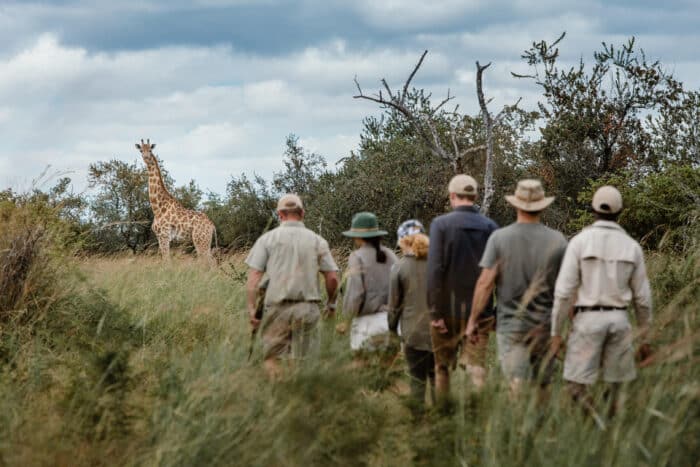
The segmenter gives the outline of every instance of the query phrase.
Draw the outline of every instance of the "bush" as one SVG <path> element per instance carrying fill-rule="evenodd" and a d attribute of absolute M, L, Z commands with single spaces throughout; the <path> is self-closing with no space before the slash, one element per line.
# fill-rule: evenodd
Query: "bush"
<path fill-rule="evenodd" d="M 590 182 L 588 186 L 579 196 L 579 202 L 583 205 L 590 206 L 593 194 L 598 187 L 605 185 L 612 185 L 618 188 L 622 194 L 624 209 L 618 221 L 630 235 L 637 239 L 648 249 L 659 249 L 679 253 L 685 252 L 698 245 L 694 241 L 697 237 L 700 218 L 700 167 L 674 165 L 659 173 L 653 173 L 643 176 L 630 172 L 609 176 Z M 570 222 L 570 226 L 575 232 L 594 220 L 590 209 L 577 211 L 578 216 Z"/>
<path fill-rule="evenodd" d="M 0 200 L 0 323 L 18 319 L 24 322 L 34 319 L 65 292 L 56 288 L 56 279 L 67 270 L 66 262 L 77 246 L 71 224 L 59 217 L 59 210 L 42 200 L 28 196 L 8 196 Z"/>

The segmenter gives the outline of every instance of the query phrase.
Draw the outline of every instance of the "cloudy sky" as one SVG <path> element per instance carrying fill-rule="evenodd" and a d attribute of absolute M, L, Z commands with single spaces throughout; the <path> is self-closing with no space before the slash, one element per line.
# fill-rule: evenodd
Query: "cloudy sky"
<path fill-rule="evenodd" d="M 527 72 L 519 54 L 534 40 L 554 40 L 564 29 L 568 34 L 561 47 L 563 60 L 589 59 L 602 40 L 619 44 L 633 34 L 650 57 L 658 59 L 690 88 L 700 88 L 700 1 L 429 0 L 82 0 L 26 1 L 0 0 L 0 188 L 26 189 L 49 164 L 52 172 L 70 172 L 77 190 L 84 190 L 88 164 L 115 157 L 130 162 L 139 157 L 133 144 L 142 137 L 159 143 L 157 152 L 178 184 L 193 178 L 206 190 L 222 192 L 231 176 L 255 172 L 267 177 L 280 168 L 286 134 L 296 133 L 306 148 L 324 155 L 331 164 L 349 153 L 358 143 L 363 117 L 378 112 L 371 103 L 353 100 L 355 74 L 368 92 L 376 89 L 381 76 L 398 85 L 403 81 L 424 49 L 431 51 L 415 82 L 442 97 L 449 88 L 467 112 L 476 113 L 474 62 L 494 61 L 484 80 L 494 110 L 523 96 L 523 107 L 533 108 L 538 91 L 525 81 L 511 78 L 509 71 Z"/>

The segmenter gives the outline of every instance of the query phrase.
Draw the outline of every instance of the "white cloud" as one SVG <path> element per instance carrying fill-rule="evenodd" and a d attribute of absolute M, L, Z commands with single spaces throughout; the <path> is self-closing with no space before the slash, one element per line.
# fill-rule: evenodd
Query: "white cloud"
<path fill-rule="evenodd" d="M 166 46 L 106 52 L 66 44 L 58 33 L 33 33 L 32 17 L 49 17 L 57 11 L 72 18 L 91 18 L 92 4 L 81 0 L 64 7 L 35 4 L 0 8 L 0 29 L 32 38 L 29 42 L 20 41 L 0 51 L 0 123 L 4 129 L 0 150 L 0 187 L 25 185 L 49 164 L 57 169 L 74 171 L 78 187 L 84 186 L 88 163 L 115 157 L 130 161 L 138 159 L 133 143 L 143 137 L 156 142 L 166 167 L 179 184 L 194 177 L 203 187 L 222 192 L 231 175 L 255 172 L 267 176 L 280 168 L 286 134 L 295 133 L 307 149 L 323 154 L 331 164 L 357 146 L 364 116 L 380 112 L 375 104 L 351 99 L 356 90 L 352 79 L 356 75 L 366 93 L 378 92 L 383 77 L 395 88 L 401 85 L 425 48 L 431 50 L 414 82 L 440 99 L 450 88 L 463 112 L 478 113 L 475 91 L 475 61 L 494 62 L 484 76 L 485 93 L 494 99 L 490 108 L 495 112 L 522 97 L 524 108 L 533 108 L 541 93 L 530 81 L 511 78 L 510 71 L 528 72 L 519 55 L 536 39 L 554 40 L 563 29 L 568 33 L 561 47 L 563 61 L 573 63 L 582 55 L 588 62 L 602 40 L 619 43 L 627 38 L 625 31 L 609 30 L 601 21 L 602 4 L 557 6 L 549 0 L 534 9 L 521 1 L 445 0 L 430 2 L 416 0 L 360 1 L 350 4 L 302 0 L 305 15 L 312 15 L 315 6 L 346 11 L 348 20 L 359 18 L 382 34 L 362 40 L 339 37 L 310 38 L 302 48 L 267 55 L 212 42 L 210 46 Z M 651 30 L 638 36 L 638 43 L 653 58 L 658 58 L 691 87 L 700 87 L 700 64 L 692 48 L 678 45 L 698 43 L 697 32 L 665 34 Z M 188 2 L 116 2 L 98 1 L 103 16 L 122 11 L 153 13 L 188 8 Z M 199 0 L 200 6 L 214 8 L 249 2 L 245 0 Z M 470 21 L 473 16 L 499 12 L 483 22 Z"/>
<path fill-rule="evenodd" d="M 353 8 L 370 24 L 386 29 L 395 29 L 424 27 L 452 20 L 473 11 L 489 3 L 482 0 L 434 0 L 430 1 L 420 0 L 385 0 L 381 1 L 371 0 L 359 0 L 353 3 Z"/>

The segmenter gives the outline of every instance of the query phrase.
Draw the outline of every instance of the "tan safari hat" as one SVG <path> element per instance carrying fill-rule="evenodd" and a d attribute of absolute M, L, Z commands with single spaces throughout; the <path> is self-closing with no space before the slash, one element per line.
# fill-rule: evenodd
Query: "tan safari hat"
<path fill-rule="evenodd" d="M 554 201 L 555 197 L 545 197 L 545 193 L 540 181 L 533 179 L 525 179 L 518 182 L 514 195 L 510 195 L 504 196 L 508 203 L 517 208 L 527 212 L 534 212 L 543 210 L 547 207 Z"/>
<path fill-rule="evenodd" d="M 614 214 L 618 213 L 622 210 L 623 204 L 622 197 L 619 191 L 614 186 L 601 186 L 595 193 L 592 200 L 592 206 L 595 212 L 606 214 Z"/>
<path fill-rule="evenodd" d="M 277 210 L 280 211 L 298 209 L 304 209 L 303 204 L 300 198 L 295 194 L 284 194 L 279 200 L 277 204 Z"/>
<path fill-rule="evenodd" d="M 476 195 L 478 188 L 478 184 L 476 180 L 472 177 L 464 174 L 460 174 L 453 177 L 450 181 L 448 187 L 448 193 L 454 193 L 458 195 Z"/>

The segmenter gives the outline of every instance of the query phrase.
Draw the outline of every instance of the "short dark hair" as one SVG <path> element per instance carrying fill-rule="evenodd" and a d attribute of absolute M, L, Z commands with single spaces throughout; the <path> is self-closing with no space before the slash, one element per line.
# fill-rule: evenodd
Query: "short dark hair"
<path fill-rule="evenodd" d="M 455 193 L 456 197 L 461 200 L 468 200 L 473 202 L 476 201 L 477 195 L 475 194 L 461 194 Z"/>
<path fill-rule="evenodd" d="M 287 215 L 291 214 L 300 217 L 302 217 L 303 213 L 304 212 L 302 208 L 296 207 L 297 208 L 279 210 Z"/>
<path fill-rule="evenodd" d="M 535 211 L 523 211 L 532 216 L 537 216 L 541 215 L 544 210 L 539 210 Z"/>
<path fill-rule="evenodd" d="M 618 218 L 619 218 L 620 212 L 614 213 L 605 213 L 599 212 L 594 210 L 593 213 L 596 220 L 603 220 L 617 222 Z"/>

